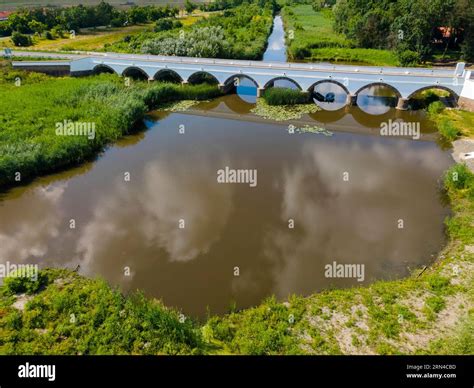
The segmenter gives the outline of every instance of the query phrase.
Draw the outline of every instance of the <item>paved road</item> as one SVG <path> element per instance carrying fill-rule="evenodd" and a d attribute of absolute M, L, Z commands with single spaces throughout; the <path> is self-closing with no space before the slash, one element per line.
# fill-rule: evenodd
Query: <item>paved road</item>
<path fill-rule="evenodd" d="M 26 51 L 17 51 L 15 50 L 11 53 L 16 57 L 27 57 L 36 58 L 41 57 L 41 58 L 64 59 L 75 59 L 80 58 L 86 56 L 83 54 L 75 53 L 56 53 L 48 52 Z"/>
<path fill-rule="evenodd" d="M 87 57 L 102 57 L 122 59 L 133 59 L 149 61 L 165 61 L 197 64 L 209 64 L 225 66 L 260 67 L 266 67 L 270 69 L 280 69 L 303 70 L 309 71 L 314 70 L 361 73 L 366 73 L 392 75 L 412 75 L 442 77 L 452 77 L 454 73 L 454 68 L 443 69 L 441 68 L 407 68 L 387 67 L 365 66 L 341 65 L 336 65 L 324 63 L 290 63 L 236 60 L 181 57 L 170 57 L 155 55 L 125 54 L 115 53 L 91 52 L 70 52 L 70 53 L 30 51 L 19 51 L 13 50 L 12 55 L 18 57 L 39 57 L 55 59 L 75 59 Z"/>

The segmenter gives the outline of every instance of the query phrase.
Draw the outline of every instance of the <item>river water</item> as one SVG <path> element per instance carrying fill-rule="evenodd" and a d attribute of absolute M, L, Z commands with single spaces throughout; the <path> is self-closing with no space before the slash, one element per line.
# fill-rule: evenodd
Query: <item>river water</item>
<path fill-rule="evenodd" d="M 267 48 L 263 56 L 263 61 L 278 62 L 286 62 L 287 60 L 285 40 L 285 35 L 282 18 L 278 14 L 274 19 L 272 32 L 269 37 L 268 42 Z"/>
<path fill-rule="evenodd" d="M 195 317 L 204 317 L 208 308 L 213 313 L 225 313 L 234 301 L 239 309 L 255 305 L 272 293 L 281 299 L 293 293 L 307 295 L 331 286 L 344 287 L 366 284 L 377 279 L 395 278 L 407 275 L 408 268 L 429 263 L 444 244 L 443 221 L 449 211 L 442 203 L 438 189 L 440 176 L 451 163 L 450 156 L 433 141 L 432 128 L 420 113 L 391 111 L 385 116 L 371 116 L 356 108 L 340 112 L 318 112 L 296 121 L 281 123 L 263 120 L 249 112 L 252 106 L 233 94 L 210 102 L 202 103 L 183 113 L 155 112 L 146 122 L 147 130 L 121 140 L 92 163 L 61 173 L 38 179 L 27 186 L 14 189 L 0 196 L 0 262 L 36 263 L 42 266 L 81 267 L 80 272 L 92 276 L 100 275 L 125 291 L 139 289 Z M 420 122 L 424 136 L 419 140 L 378 136 L 381 120 L 397 119 Z M 257 170 L 257 185 L 217 182 L 218 170 L 227 168 Z M 325 277 L 325 266 L 334 262 L 365 265 L 364 279 Z M 334 131 L 334 135 L 288 133 L 288 124 L 300 126 L 306 123 L 316 124 Z M 399 220 L 403 220 L 403 229 L 399 229 Z"/>

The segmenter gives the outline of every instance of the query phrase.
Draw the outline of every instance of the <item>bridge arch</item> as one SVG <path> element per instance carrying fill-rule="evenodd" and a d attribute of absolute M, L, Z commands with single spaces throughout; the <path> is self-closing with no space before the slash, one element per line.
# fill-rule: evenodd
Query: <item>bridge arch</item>
<path fill-rule="evenodd" d="M 381 82 L 374 82 L 365 85 L 358 89 L 354 94 L 356 96 L 358 96 L 360 92 L 364 90 L 369 88 L 378 86 L 383 87 L 385 87 L 391 90 L 395 93 L 398 98 L 402 98 L 402 96 L 400 92 L 393 86 L 387 83 Z"/>
<path fill-rule="evenodd" d="M 438 89 L 446 91 L 450 93 L 456 100 L 456 102 L 459 98 L 458 94 L 450 88 L 447 87 L 442 85 L 433 85 L 431 86 L 426 86 L 416 90 L 410 94 L 407 98 L 407 99 L 411 99 L 412 98 L 417 94 L 426 90 L 434 89 Z"/>
<path fill-rule="evenodd" d="M 165 68 L 166 69 L 161 69 L 154 74 L 153 79 L 157 81 L 163 81 L 168 82 L 181 83 L 183 82 L 183 78 L 175 71 L 174 70 Z"/>
<path fill-rule="evenodd" d="M 264 85 L 263 89 L 266 89 L 270 87 L 273 87 L 274 82 L 279 80 L 283 80 L 288 81 L 295 85 L 301 92 L 303 89 L 299 84 L 299 83 L 288 77 L 284 76 L 280 76 L 271 79 Z"/>
<path fill-rule="evenodd" d="M 117 74 L 117 72 L 111 67 L 107 65 L 103 64 L 98 64 L 92 69 L 93 74 L 99 74 L 106 73 L 113 74 Z"/>
<path fill-rule="evenodd" d="M 332 112 L 343 110 L 347 105 L 349 101 L 348 97 L 350 93 L 347 87 L 341 82 L 331 79 L 323 79 L 312 84 L 307 90 L 315 104 L 324 110 Z M 324 89 L 325 87 L 317 89 L 320 85 L 322 86 L 335 85 L 336 87 Z"/>
<path fill-rule="evenodd" d="M 237 73 L 226 79 L 226 80 L 224 83 L 225 86 L 229 86 L 232 83 L 234 83 L 236 78 L 244 78 L 249 80 L 253 83 L 255 87 L 259 88 L 259 85 L 256 80 L 249 76 L 245 74 L 241 74 Z"/>
<path fill-rule="evenodd" d="M 191 84 L 205 83 L 218 84 L 220 84 L 218 80 L 215 76 L 208 72 L 204 71 L 197 71 L 189 76 L 187 81 Z"/>
<path fill-rule="evenodd" d="M 398 89 L 391 85 L 384 82 L 373 82 L 362 86 L 355 93 L 355 103 L 363 112 L 373 115 L 382 115 L 386 113 L 391 109 L 398 107 L 400 103 L 404 101 L 402 94 Z M 385 93 L 378 93 L 377 89 L 374 93 L 361 93 L 366 90 L 370 91 L 370 88 L 380 87 L 383 92 L 384 89 L 390 92 L 388 95 Z M 405 109 L 403 106 L 398 109 Z"/>
<path fill-rule="evenodd" d="M 321 80 L 314 83 L 306 90 L 310 92 L 317 86 L 317 85 L 327 83 L 331 83 L 337 85 L 343 89 L 346 93 L 346 94 L 350 95 L 350 93 L 346 86 L 342 83 L 335 80 L 327 79 L 323 79 L 325 80 Z"/>
<path fill-rule="evenodd" d="M 122 76 L 129 77 L 135 79 L 144 80 L 148 80 L 149 77 L 147 73 L 142 69 L 138 67 L 132 66 L 125 68 L 122 73 Z"/>

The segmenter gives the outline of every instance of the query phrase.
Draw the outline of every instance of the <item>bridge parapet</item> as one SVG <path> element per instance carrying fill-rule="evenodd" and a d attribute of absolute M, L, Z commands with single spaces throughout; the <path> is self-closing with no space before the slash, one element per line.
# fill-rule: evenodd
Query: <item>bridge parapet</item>
<path fill-rule="evenodd" d="M 75 58 L 71 59 L 70 66 L 72 76 L 91 73 L 99 66 L 105 66 L 121 76 L 133 67 L 143 73 L 145 78 L 150 80 L 154 79 L 158 72 L 165 70 L 173 72 L 185 82 L 198 72 L 208 73 L 214 77 L 222 88 L 226 88 L 230 82 L 236 78 L 245 77 L 253 81 L 257 89 L 261 91 L 270 85 L 277 79 L 287 79 L 295 83 L 301 90 L 310 91 L 319 83 L 330 82 L 338 84 L 345 90 L 347 94 L 355 98 L 363 90 L 374 85 L 385 85 L 393 89 L 398 98 L 409 99 L 417 92 L 431 88 L 440 88 L 448 91 L 458 98 L 461 94 L 467 79 L 471 76 L 472 72 L 466 71 L 463 63 L 458 64 L 455 70 L 451 69 L 401 68 L 303 63 L 284 63 L 223 59 L 176 57 L 133 54 L 135 55 L 112 53 L 83 53 Z M 22 62 L 23 66 L 27 64 Z"/>

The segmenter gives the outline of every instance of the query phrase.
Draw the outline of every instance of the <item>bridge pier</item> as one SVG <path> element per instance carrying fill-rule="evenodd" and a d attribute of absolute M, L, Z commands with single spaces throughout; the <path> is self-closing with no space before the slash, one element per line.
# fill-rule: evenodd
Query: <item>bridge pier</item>
<path fill-rule="evenodd" d="M 399 98 L 397 104 L 396 109 L 399 110 L 407 110 L 408 108 L 408 99 L 404 98 Z"/>
<path fill-rule="evenodd" d="M 235 89 L 235 85 L 231 82 L 232 83 L 224 84 L 219 84 L 218 87 L 221 92 L 225 94 L 229 93 L 234 87 Z"/>
<path fill-rule="evenodd" d="M 346 98 L 346 106 L 353 106 L 357 105 L 357 96 L 355 95 L 348 94 Z"/>
<path fill-rule="evenodd" d="M 255 84 L 270 87 L 279 79 L 287 79 L 297 84 L 303 90 L 310 90 L 315 84 L 326 81 L 331 82 L 343 79 L 351 82 L 350 92 L 346 87 L 346 92 L 351 94 L 346 99 L 347 106 L 356 105 L 356 95 L 362 90 L 370 86 L 383 84 L 395 91 L 398 96 L 410 96 L 418 92 L 432 87 L 444 89 L 460 97 L 459 104 L 474 110 L 474 71 L 466 70 L 463 63 L 458 64 L 456 70 L 430 69 L 380 68 L 353 66 L 337 66 L 329 67 L 316 64 L 273 64 L 257 61 L 246 61 L 203 58 L 199 59 L 144 55 L 128 55 L 113 53 L 96 53 L 85 55 L 67 55 L 68 61 L 46 61 L 12 62 L 13 68 L 25 68 L 32 71 L 40 71 L 48 67 L 47 71 L 68 71 L 68 65 L 71 76 L 87 75 L 103 67 L 120 75 L 130 68 L 149 74 L 157 73 L 165 68 L 174 72 L 183 79 L 189 79 L 193 74 L 206 72 L 221 82 L 230 77 L 249 77 Z M 408 108 L 407 99 L 399 98 L 397 107 L 400 111 Z M 265 89 L 257 88 L 257 96 L 261 97 Z M 42 55 L 38 53 L 34 54 L 30 52 L 27 56 Z M 291 71 L 290 77 L 287 77 L 286 71 Z"/>

